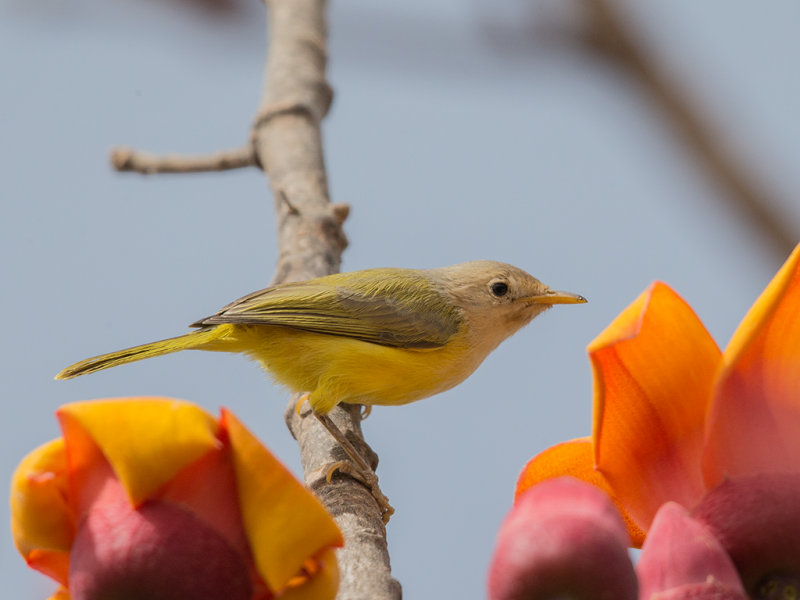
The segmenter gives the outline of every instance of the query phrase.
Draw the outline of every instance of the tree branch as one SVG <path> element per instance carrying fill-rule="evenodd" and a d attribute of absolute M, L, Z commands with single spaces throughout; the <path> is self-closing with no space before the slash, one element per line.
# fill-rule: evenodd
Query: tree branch
<path fill-rule="evenodd" d="M 693 150 L 722 188 L 730 202 L 748 223 L 756 227 L 781 260 L 790 254 L 796 242 L 797 234 L 768 202 L 769 194 L 730 154 L 698 112 L 637 40 L 635 33 L 624 17 L 617 10 L 612 0 L 583 0 L 582 4 L 590 21 L 586 38 L 592 46 L 603 51 L 629 70 L 641 83 L 672 121 L 688 146 Z"/>
<path fill-rule="evenodd" d="M 270 181 L 278 222 L 279 258 L 273 283 L 313 278 L 338 271 L 342 252 L 348 243 L 341 226 L 348 213 L 347 205 L 330 203 L 322 149 L 320 124 L 332 101 L 332 92 L 325 78 L 326 52 L 325 0 L 268 0 L 269 44 L 261 102 L 253 128 L 252 138 L 257 157 Z M 328 465 L 346 457 L 337 443 L 311 414 L 297 415 L 294 398 L 286 410 L 287 425 L 298 442 L 307 485 L 318 494 L 343 531 L 346 545 L 338 553 L 341 576 L 339 600 L 365 600 L 400 599 L 401 586 L 391 575 L 385 529 L 378 506 L 368 489 L 351 477 L 339 473 L 329 484 L 323 477 Z M 378 458 L 363 439 L 360 423 L 360 406 L 338 406 L 330 415 L 338 427 L 374 467 Z"/>
<path fill-rule="evenodd" d="M 193 156 L 171 155 L 158 155 L 123 147 L 113 149 L 111 153 L 111 164 L 117 171 L 133 171 L 143 174 L 200 172 L 228 170 L 259 165 L 256 154 L 251 144 L 238 148 L 219 152 L 209 155 Z"/>
<path fill-rule="evenodd" d="M 320 125 L 332 101 L 332 91 L 325 78 L 326 50 L 325 0 L 266 0 L 269 40 L 261 102 L 251 132 L 251 145 L 207 156 L 159 156 L 127 149 L 114 149 L 111 160 L 116 169 L 144 173 L 179 173 L 228 169 L 259 165 L 269 178 L 277 216 L 279 257 L 273 284 L 313 278 L 337 272 L 347 240 L 341 227 L 350 210 L 346 204 L 330 204 L 323 156 Z M 346 545 L 337 553 L 340 569 L 339 600 L 400 600 L 401 586 L 391 575 L 385 528 L 380 508 L 367 487 L 349 475 L 338 472 L 329 484 L 325 476 L 330 464 L 347 459 L 339 444 L 309 411 L 299 416 L 294 409 L 297 398 L 293 398 L 285 412 L 286 423 L 299 445 L 306 483 L 321 499 L 342 530 Z M 374 469 L 379 459 L 362 437 L 360 405 L 336 406 L 329 417 Z"/>

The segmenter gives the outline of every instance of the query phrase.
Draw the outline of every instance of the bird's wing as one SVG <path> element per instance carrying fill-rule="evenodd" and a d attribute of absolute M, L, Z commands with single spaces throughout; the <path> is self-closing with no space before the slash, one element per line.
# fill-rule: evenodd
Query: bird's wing
<path fill-rule="evenodd" d="M 382 345 L 409 348 L 433 348 L 443 346 L 458 329 L 462 321 L 460 310 L 446 299 L 425 276 L 418 271 L 398 269 L 374 269 L 367 271 L 338 274 L 309 281 L 283 284 L 252 293 L 228 305 L 212 316 L 194 323 L 193 327 L 227 323 L 253 325 L 277 325 L 311 332 L 348 337 Z"/>

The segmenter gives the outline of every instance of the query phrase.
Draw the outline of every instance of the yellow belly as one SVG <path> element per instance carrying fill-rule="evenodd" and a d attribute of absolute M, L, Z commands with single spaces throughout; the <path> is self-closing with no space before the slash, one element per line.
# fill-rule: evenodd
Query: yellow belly
<path fill-rule="evenodd" d="M 282 327 L 265 326 L 222 325 L 230 329 L 223 338 L 206 349 L 241 352 L 257 360 L 280 383 L 297 392 L 311 391 L 310 403 L 315 410 L 325 413 L 341 402 L 374 405 L 399 405 L 415 401 L 438 393 L 457 385 L 473 372 L 484 358 L 472 352 L 464 336 L 458 333 L 443 348 L 425 349 L 405 349 L 373 344 L 345 337 L 310 333 Z"/>

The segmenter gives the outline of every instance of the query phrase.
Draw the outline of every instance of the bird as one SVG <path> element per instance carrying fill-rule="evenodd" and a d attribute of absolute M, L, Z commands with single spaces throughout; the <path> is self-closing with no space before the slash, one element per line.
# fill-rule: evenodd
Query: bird
<path fill-rule="evenodd" d="M 523 270 L 502 262 L 479 260 L 433 269 L 380 268 L 333 274 L 314 279 L 275 285 L 237 299 L 212 315 L 190 324 L 194 332 L 90 358 L 69 366 L 56 375 L 56 379 L 67 379 L 132 362 L 189 349 L 241 353 L 259 362 L 276 381 L 294 392 L 306 392 L 304 398 L 326 427 L 325 416 L 339 403 L 374 405 L 404 405 L 448 390 L 465 380 L 500 343 L 553 305 L 583 303 L 587 300 L 578 294 L 553 290 Z"/>

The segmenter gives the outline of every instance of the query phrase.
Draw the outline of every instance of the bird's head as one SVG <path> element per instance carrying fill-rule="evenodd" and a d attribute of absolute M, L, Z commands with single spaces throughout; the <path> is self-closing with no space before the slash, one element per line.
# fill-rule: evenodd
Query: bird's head
<path fill-rule="evenodd" d="M 586 303 L 586 298 L 573 293 L 553 290 L 537 279 L 521 269 L 505 263 L 483 260 L 468 262 L 433 270 L 433 274 L 452 301 L 462 310 L 471 330 L 484 338 L 495 339 L 498 344 L 528 323 L 536 316 L 556 304 L 567 304 Z"/>

